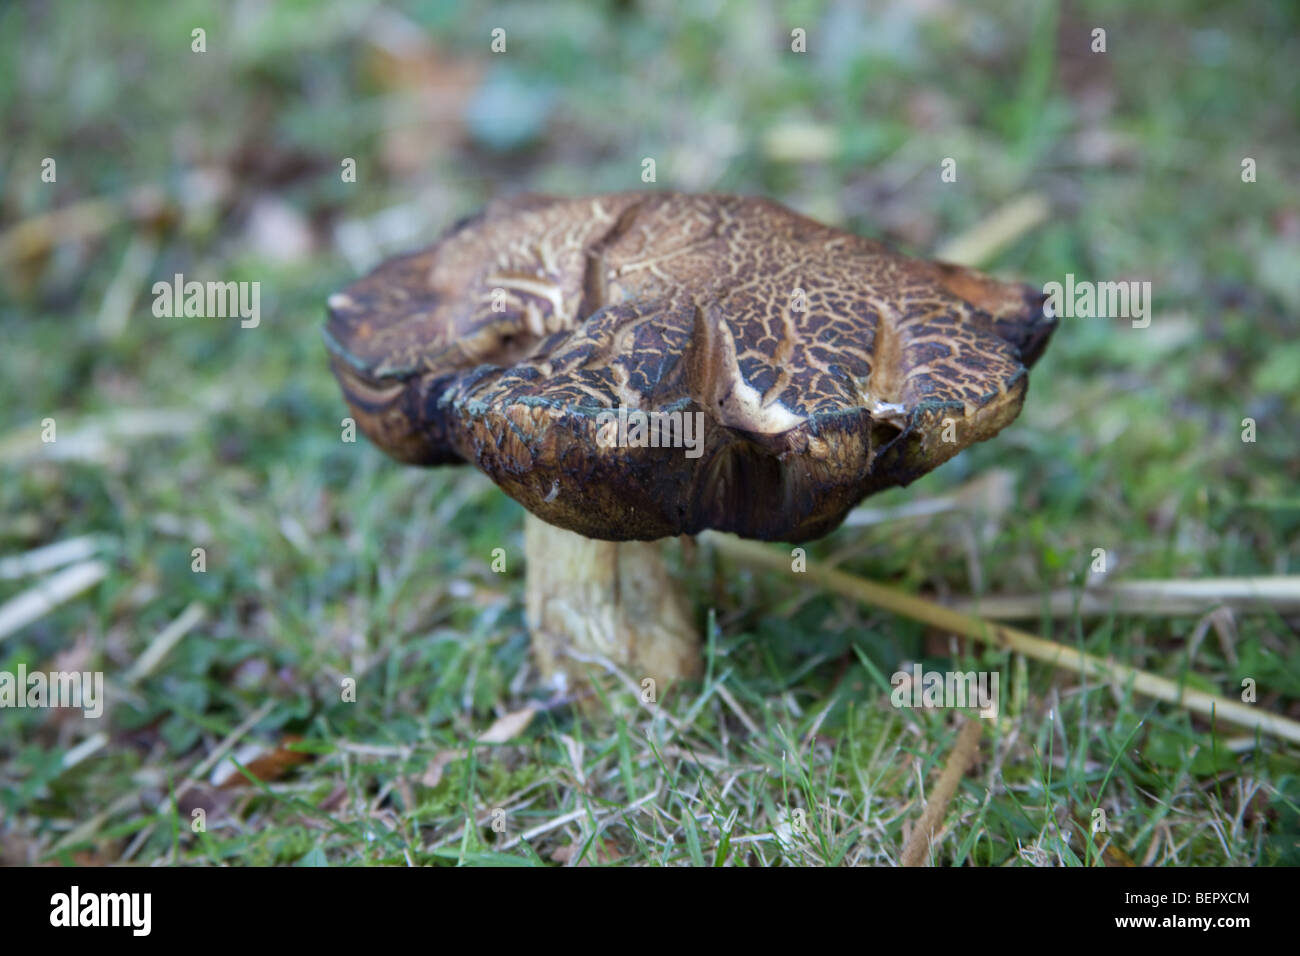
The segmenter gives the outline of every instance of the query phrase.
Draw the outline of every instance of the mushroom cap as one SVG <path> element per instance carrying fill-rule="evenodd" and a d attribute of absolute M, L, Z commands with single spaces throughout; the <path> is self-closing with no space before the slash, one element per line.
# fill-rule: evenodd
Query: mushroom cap
<path fill-rule="evenodd" d="M 765 540 L 801 541 L 827 534 L 866 494 L 914 480 L 973 443 L 991 437 L 1016 417 L 1026 395 L 1028 366 L 1042 353 L 1055 322 L 1043 315 L 1043 294 L 1029 286 L 1001 282 L 966 268 L 902 256 L 877 242 L 826 227 L 765 199 L 706 194 L 623 193 L 576 199 L 524 196 L 494 203 L 422 251 L 387 262 L 330 299 L 326 338 L 335 371 L 359 427 L 392 457 L 415 464 L 472 462 L 531 512 L 553 524 L 599 540 L 647 540 L 713 528 Z M 615 424 L 620 407 L 626 411 L 626 431 Z M 698 448 L 661 446 L 673 438 Z"/>

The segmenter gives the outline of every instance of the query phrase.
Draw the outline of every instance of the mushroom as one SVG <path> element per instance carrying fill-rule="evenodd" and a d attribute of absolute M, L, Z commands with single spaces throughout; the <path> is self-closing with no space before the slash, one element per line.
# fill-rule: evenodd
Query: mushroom
<path fill-rule="evenodd" d="M 1028 366 L 1041 354 L 1054 326 L 1035 288 L 998 281 L 966 268 L 902 256 L 882 244 L 823 226 L 768 200 L 707 194 L 624 193 L 577 199 L 526 196 L 495 202 L 422 251 L 388 261 L 330 299 L 326 339 L 333 367 L 359 428 L 391 456 L 416 465 L 472 462 L 528 511 L 525 529 L 527 614 L 537 663 L 556 682 L 579 680 L 593 659 L 607 660 L 635 677 L 666 681 L 699 673 L 698 626 L 667 572 L 657 539 L 714 529 L 756 539 L 801 542 L 832 532 L 862 498 L 883 488 L 910 483 L 974 442 L 990 438 L 1016 417 L 1026 395 Z"/>

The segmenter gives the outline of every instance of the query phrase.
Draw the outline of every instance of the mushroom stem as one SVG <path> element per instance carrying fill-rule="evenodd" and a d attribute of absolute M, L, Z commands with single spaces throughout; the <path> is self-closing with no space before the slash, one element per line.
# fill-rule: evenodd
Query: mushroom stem
<path fill-rule="evenodd" d="M 683 599 L 666 568 L 660 542 L 614 542 L 591 539 L 553 526 L 529 513 L 525 515 L 526 611 L 536 660 L 544 677 L 572 687 L 585 683 L 589 666 L 582 657 L 603 657 L 638 682 L 651 677 L 658 687 L 677 679 L 695 676 L 701 671 L 701 640 Z"/>

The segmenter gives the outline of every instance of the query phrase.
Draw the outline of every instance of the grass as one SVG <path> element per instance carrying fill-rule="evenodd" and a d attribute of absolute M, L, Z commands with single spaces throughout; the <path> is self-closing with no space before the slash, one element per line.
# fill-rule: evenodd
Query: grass
<path fill-rule="evenodd" d="M 0 668 L 103 670 L 110 710 L 97 722 L 63 711 L 0 710 L 0 863 L 841 865 L 893 863 L 958 733 L 955 713 L 890 708 L 888 676 L 904 662 L 1002 673 L 1005 705 L 950 807 L 932 858 L 942 865 L 1094 865 L 1102 861 L 1081 830 L 1104 808 L 1114 845 L 1142 865 L 1300 864 L 1300 763 L 1295 748 L 1264 739 L 1246 748 L 1238 732 L 1032 662 L 958 642 L 803 585 L 797 576 L 754 572 L 704 552 L 688 583 L 709 637 L 708 677 L 647 707 L 612 681 L 599 715 L 550 705 L 530 667 L 522 607 L 522 510 L 471 469 L 409 470 L 339 436 L 344 409 L 318 337 L 325 299 L 377 256 L 420 244 L 497 193 L 641 188 L 642 158 L 657 159 L 658 187 L 756 192 L 923 255 L 1029 190 L 1049 196 L 1054 216 L 988 264 L 996 274 L 1042 282 L 1077 277 L 1151 280 L 1157 308 L 1149 329 L 1098 320 L 1067 321 L 1033 375 L 1029 403 L 1014 426 L 912 486 L 871 499 L 873 509 L 947 494 L 995 468 L 1008 472 L 1012 493 L 990 510 L 844 528 L 810 547 L 808 559 L 940 598 L 1080 587 L 1100 547 L 1115 579 L 1298 573 L 1300 210 L 1295 201 L 1297 21 L 1288 10 L 1177 3 L 1156 11 L 1101 4 L 872 5 L 872 20 L 815 2 L 776 10 L 724 1 L 715 18 L 657 3 L 354 6 L 282 2 L 233 17 L 224 6 L 193 2 L 141 9 L 16 3 L 0 11 L 1 108 L 0 231 L 88 199 L 156 190 L 155 212 L 124 210 L 80 240 L 76 215 L 25 251 L 5 250 L 0 305 L 0 554 L 94 533 L 111 571 L 98 586 L 0 641 Z M 1190 646 L 1199 618 L 1129 615 L 1026 622 L 1040 635 L 1227 696 L 1254 678 L 1261 707 L 1300 717 L 1296 619 L 1251 612 Z M 174 275 L 262 283 L 262 323 L 154 317 L 149 287 Z M 125 678 L 159 633 L 196 602 L 206 616 L 136 685 Z M 181 785 L 227 741 L 253 780 L 245 786 Z M 500 745 L 475 742 L 500 717 L 528 707 L 537 712 L 524 731 Z M 793 25 L 809 29 L 809 54 L 786 53 Z M 98 732 L 104 742 L 70 767 L 65 757 Z M 0 580 L 0 602 L 32 586 L 31 579 Z M 507 29 L 507 54 L 486 51 L 493 27 Z M 1094 25 L 1108 29 L 1105 55 L 1088 51 Z M 191 53 L 191 29 L 206 27 L 208 53 Z M 357 159 L 357 183 L 339 180 L 341 158 Z M 957 159 L 957 183 L 939 182 L 944 157 Z M 38 441 L 44 418 L 58 424 L 53 447 Z M 58 160 L 55 184 L 38 177 L 45 156 Z M 1258 181 L 1240 181 L 1244 156 L 1258 161 Z M 1257 442 L 1239 440 L 1245 417 L 1257 421 Z M 123 432 L 128 410 L 154 427 Z"/>

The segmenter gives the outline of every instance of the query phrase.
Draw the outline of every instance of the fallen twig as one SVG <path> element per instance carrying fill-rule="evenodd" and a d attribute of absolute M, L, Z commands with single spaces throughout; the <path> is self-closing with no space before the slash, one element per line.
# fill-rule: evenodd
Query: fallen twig
<path fill-rule="evenodd" d="M 953 603 L 953 610 L 994 619 L 1033 619 L 1046 613 L 1056 618 L 1074 616 L 1098 616 L 1112 613 L 1166 616 L 1197 614 L 1225 605 L 1240 610 L 1271 608 L 1279 612 L 1300 612 L 1300 575 L 1185 580 L 1156 579 L 1106 583 L 1079 592 L 1065 589 L 1055 590 L 1043 595 L 993 595 Z"/>
<path fill-rule="evenodd" d="M 14 597 L 0 607 L 0 641 L 92 587 L 108 575 L 108 566 L 104 561 L 92 560 L 79 563 L 61 570 Z"/>
<path fill-rule="evenodd" d="M 102 463 L 121 453 L 125 445 L 137 440 L 158 437 L 181 437 L 189 435 L 202 426 L 213 409 L 206 407 L 199 409 L 124 409 L 83 422 L 76 430 L 60 428 L 57 441 L 45 443 L 41 438 L 41 426 L 34 422 L 0 438 L 0 463 L 22 462 L 39 457 L 51 460 L 75 460 Z"/>
<path fill-rule="evenodd" d="M 184 636 L 205 619 L 207 611 L 197 600 L 188 605 L 181 615 L 168 624 L 154 639 L 142 655 L 138 658 L 125 677 L 126 684 L 130 686 L 151 675 L 166 656 Z"/>
<path fill-rule="evenodd" d="M 66 539 L 36 548 L 16 555 L 0 558 L 0 579 L 14 579 L 41 573 L 92 558 L 105 544 L 106 540 L 103 536 L 91 534 Z"/>
<path fill-rule="evenodd" d="M 1044 196 L 1034 193 L 1021 196 L 1000 207 L 971 229 L 941 246 L 935 253 L 936 259 L 970 267 L 978 267 L 993 259 L 998 252 L 1047 220 L 1051 207 Z"/>
<path fill-rule="evenodd" d="M 1127 686 L 1146 696 L 1167 701 L 1209 717 L 1300 743 L 1300 723 L 1242 702 L 1185 687 L 1176 682 L 1127 665 L 1103 659 L 1004 625 L 992 623 L 919 597 L 833 569 L 809 566 L 802 576 L 834 592 L 968 638 L 1010 650 L 1099 680 Z M 757 543 L 710 532 L 703 536 L 722 553 L 750 564 L 790 574 L 790 556 Z"/>
<path fill-rule="evenodd" d="M 980 736 L 983 728 L 979 717 L 967 717 L 936 785 L 933 790 L 922 814 L 905 845 L 899 863 L 905 867 L 920 867 L 928 860 L 931 842 L 942 822 L 944 815 L 962 777 L 966 774 L 976 755 Z"/>

